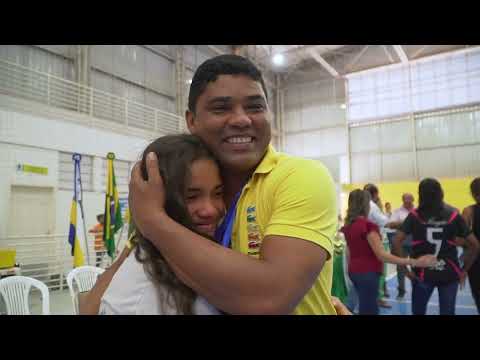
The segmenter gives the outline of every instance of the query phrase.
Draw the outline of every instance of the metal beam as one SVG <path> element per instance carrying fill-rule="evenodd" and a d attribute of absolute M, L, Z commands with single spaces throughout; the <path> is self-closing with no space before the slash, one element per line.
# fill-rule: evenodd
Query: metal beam
<path fill-rule="evenodd" d="M 382 45 L 382 47 L 390 62 L 390 63 L 394 63 L 395 62 L 392 56 L 385 45 Z"/>
<path fill-rule="evenodd" d="M 409 60 L 404 50 L 401 45 L 392 45 L 397 54 L 400 58 L 402 62 L 402 63 L 406 64 L 409 63 Z"/>
<path fill-rule="evenodd" d="M 308 49 L 307 51 L 309 55 L 313 58 L 325 68 L 332 76 L 336 77 L 340 77 L 339 73 L 327 62 L 313 49 Z"/>
<path fill-rule="evenodd" d="M 218 55 L 222 55 L 226 53 L 215 46 L 213 45 L 207 45 L 208 48 L 213 51 Z"/>
<path fill-rule="evenodd" d="M 280 52 L 278 52 L 286 56 L 295 56 L 297 55 L 305 52 L 312 49 L 317 49 L 323 45 L 303 45 L 303 46 L 295 48 L 291 48 Z M 262 61 L 271 55 L 268 51 L 264 46 L 261 47 L 265 53 L 261 56 L 259 56 L 259 60 Z M 326 50 L 329 52 L 337 50 L 347 45 L 332 45 L 332 49 Z M 255 48 L 258 46 L 254 44 Z"/>
<path fill-rule="evenodd" d="M 352 68 L 359 60 L 367 50 L 369 47 L 369 45 L 365 45 L 359 53 L 354 57 L 350 63 L 346 65 L 346 69 L 349 70 L 353 69 Z"/>
<path fill-rule="evenodd" d="M 425 45 L 419 49 L 412 54 L 412 58 L 414 59 L 416 58 L 424 51 L 429 47 L 432 45 Z"/>

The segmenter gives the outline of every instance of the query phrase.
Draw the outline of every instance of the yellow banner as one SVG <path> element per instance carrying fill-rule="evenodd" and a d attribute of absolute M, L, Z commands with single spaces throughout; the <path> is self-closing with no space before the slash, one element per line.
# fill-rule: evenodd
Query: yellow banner
<path fill-rule="evenodd" d="M 18 170 L 25 172 L 38 174 L 43 175 L 48 175 L 48 168 L 46 167 L 35 166 L 26 164 L 19 164 L 17 167 Z"/>
<path fill-rule="evenodd" d="M 466 177 L 464 178 L 436 178 L 441 184 L 444 194 L 444 198 L 446 203 L 462 211 L 466 207 L 475 203 L 470 193 L 470 187 L 473 177 Z M 392 207 L 392 211 L 402 205 L 402 198 L 403 193 L 411 193 L 414 197 L 415 201 L 414 203 L 416 208 L 418 205 L 418 188 L 419 182 L 415 181 L 403 181 L 399 182 L 394 182 L 376 183 L 379 190 L 381 200 L 383 204 L 390 202 Z M 342 184 L 342 190 L 341 209 L 342 217 L 345 215 L 348 204 L 348 196 L 349 192 L 355 189 L 363 189 L 364 183 L 357 184 Z"/>

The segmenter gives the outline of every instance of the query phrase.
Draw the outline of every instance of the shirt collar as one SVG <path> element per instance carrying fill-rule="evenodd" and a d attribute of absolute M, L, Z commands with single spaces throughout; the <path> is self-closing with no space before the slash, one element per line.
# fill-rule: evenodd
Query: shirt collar
<path fill-rule="evenodd" d="M 275 150 L 271 144 L 269 144 L 266 152 L 263 158 L 260 163 L 255 170 L 253 174 L 266 174 L 270 172 L 274 167 L 278 161 L 279 155 Z"/>

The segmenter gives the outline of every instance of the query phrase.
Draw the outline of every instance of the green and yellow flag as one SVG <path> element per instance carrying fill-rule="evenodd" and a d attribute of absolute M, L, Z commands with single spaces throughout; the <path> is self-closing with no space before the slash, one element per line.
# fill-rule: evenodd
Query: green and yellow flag
<path fill-rule="evenodd" d="M 104 229 L 103 240 L 109 256 L 113 259 L 115 255 L 115 233 L 123 227 L 123 223 L 119 201 L 119 198 L 115 179 L 113 163 L 115 157 L 114 153 L 107 153 L 107 180 L 104 217 Z"/>

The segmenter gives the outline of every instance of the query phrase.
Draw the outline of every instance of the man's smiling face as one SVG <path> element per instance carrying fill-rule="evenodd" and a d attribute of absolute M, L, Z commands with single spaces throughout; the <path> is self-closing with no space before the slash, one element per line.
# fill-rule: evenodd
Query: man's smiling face
<path fill-rule="evenodd" d="M 195 114 L 187 111 L 187 124 L 191 133 L 199 136 L 214 154 L 224 168 L 230 172 L 239 173 L 251 171 L 259 164 L 265 153 L 271 138 L 270 120 L 272 115 L 268 106 L 265 94 L 260 83 L 245 75 L 219 75 L 216 81 L 208 83 L 204 91 L 199 97 L 195 107 Z"/>

